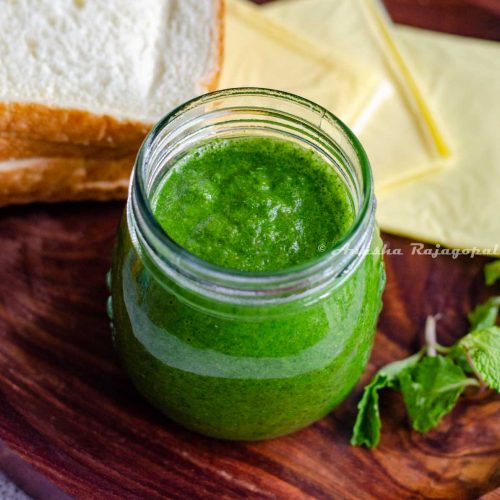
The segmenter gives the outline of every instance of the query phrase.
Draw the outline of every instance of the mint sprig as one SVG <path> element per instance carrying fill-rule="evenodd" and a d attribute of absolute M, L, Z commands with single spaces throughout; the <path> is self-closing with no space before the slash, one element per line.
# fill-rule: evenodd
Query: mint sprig
<path fill-rule="evenodd" d="M 500 297 L 494 297 L 479 305 L 469 314 L 470 332 L 450 347 L 440 346 L 436 340 L 436 317 L 429 317 L 426 323 L 426 347 L 413 356 L 387 365 L 379 370 L 365 388 L 363 395 L 358 405 L 358 412 L 351 440 L 351 445 L 363 445 L 376 448 L 380 439 L 381 422 L 379 408 L 379 390 L 386 388 L 401 391 L 412 427 L 419 432 L 425 432 L 437 426 L 443 417 L 452 411 L 459 397 L 466 387 L 473 386 L 482 387 L 486 386 L 500 392 L 500 327 L 496 326 L 500 305 Z"/>

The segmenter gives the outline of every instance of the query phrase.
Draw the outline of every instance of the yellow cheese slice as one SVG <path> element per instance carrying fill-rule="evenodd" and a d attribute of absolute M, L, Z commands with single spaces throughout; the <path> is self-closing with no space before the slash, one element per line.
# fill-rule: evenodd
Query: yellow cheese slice
<path fill-rule="evenodd" d="M 226 0 L 224 62 L 220 79 L 219 88 L 245 87 L 250 86 L 279 89 L 303 96 L 324 106 L 343 119 L 355 119 L 370 101 L 377 89 L 378 76 L 361 65 L 352 62 L 344 56 L 331 51 L 271 20 L 261 13 L 261 9 L 245 0 Z"/>
<path fill-rule="evenodd" d="M 483 253 L 500 255 L 500 43 L 460 37 L 407 28 L 398 28 L 397 34 L 404 53 L 431 104 L 439 110 L 448 127 L 454 155 L 449 169 L 379 195 L 378 220 L 384 230 L 404 235 L 418 240 L 442 244 L 451 248 L 476 250 Z"/>
<path fill-rule="evenodd" d="M 373 71 L 380 77 L 376 96 L 354 120 L 347 119 L 348 124 L 358 136 L 366 149 L 373 168 L 377 193 L 445 166 L 444 160 L 450 153 L 447 142 L 433 114 L 427 105 L 392 36 L 390 22 L 381 6 L 373 0 L 280 0 L 266 5 L 263 10 L 269 17 L 284 24 L 302 35 L 328 46 L 332 52 L 344 54 Z"/>

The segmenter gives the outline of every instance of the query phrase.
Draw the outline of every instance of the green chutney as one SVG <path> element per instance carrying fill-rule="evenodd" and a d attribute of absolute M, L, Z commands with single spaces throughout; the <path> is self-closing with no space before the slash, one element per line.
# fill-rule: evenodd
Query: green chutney
<path fill-rule="evenodd" d="M 224 307 L 208 298 L 201 301 L 194 294 L 185 292 L 181 284 L 158 278 L 160 272 L 144 259 L 131 242 L 130 230 L 125 217 L 118 235 L 112 272 L 112 315 L 115 343 L 123 364 L 140 392 L 154 405 L 171 418 L 188 428 L 213 437 L 240 440 L 255 440 L 273 437 L 297 430 L 322 417 L 345 398 L 360 377 L 370 354 L 384 283 L 383 263 L 379 251 L 368 253 L 346 280 L 312 300 L 302 300 L 269 308 L 234 304 Z M 326 252 L 346 235 L 356 216 L 351 196 L 342 178 L 315 152 L 285 140 L 260 137 L 245 137 L 210 141 L 187 152 L 167 174 L 151 197 L 151 207 L 155 218 L 172 240 L 197 257 L 231 271 L 266 272 L 284 271 L 308 262 Z M 371 245 L 372 250 L 380 249 L 380 240 L 375 229 Z"/>
<path fill-rule="evenodd" d="M 354 219 L 354 211 L 351 198 L 343 181 L 318 154 L 294 143 L 271 138 L 242 138 L 213 141 L 191 152 L 178 163 L 153 198 L 153 211 L 156 218 L 168 235 L 184 248 L 207 261 L 229 269 L 248 271 L 277 271 L 309 261 L 329 248 L 346 234 Z"/>

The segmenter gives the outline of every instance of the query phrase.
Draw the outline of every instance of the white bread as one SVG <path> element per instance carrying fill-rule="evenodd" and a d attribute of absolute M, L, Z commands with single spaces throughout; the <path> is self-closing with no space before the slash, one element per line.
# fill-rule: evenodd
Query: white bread
<path fill-rule="evenodd" d="M 2 58 L 0 69 L 0 133 L 13 133 L 21 138 L 132 149 L 138 147 L 152 124 L 178 104 L 216 86 L 220 67 L 222 27 L 222 0 L 106 0 L 2 0 L 0 10 L 0 51 Z"/>
<path fill-rule="evenodd" d="M 15 204 L 21 204 L 39 201 L 47 202 L 91 199 L 96 200 L 102 200 L 121 199 L 126 197 L 129 181 L 129 177 L 134 161 L 134 156 L 117 160 L 95 160 L 80 158 L 38 158 L 0 162 L 0 206 Z"/>

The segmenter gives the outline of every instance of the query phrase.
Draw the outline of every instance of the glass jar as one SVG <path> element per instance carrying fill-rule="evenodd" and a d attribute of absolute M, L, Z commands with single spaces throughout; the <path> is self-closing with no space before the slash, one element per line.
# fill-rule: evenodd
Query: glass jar
<path fill-rule="evenodd" d="M 220 91 L 197 98 L 177 108 L 159 122 L 146 139 L 137 157 L 125 214 L 118 234 L 112 269 L 112 302 L 109 308 L 112 319 L 115 345 L 124 366 L 136 387 L 151 403 L 171 418 L 188 428 L 213 437 L 238 440 L 255 440 L 269 438 L 295 431 L 322 417 L 342 401 L 354 386 L 364 369 L 370 353 L 385 280 L 380 239 L 374 221 L 375 204 L 370 166 L 363 148 L 349 129 L 326 109 L 299 97 L 274 90 L 244 88 Z M 153 217 L 150 200 L 164 174 L 193 146 L 214 139 L 244 136 L 274 137 L 296 142 L 322 156 L 341 176 L 349 190 L 355 210 L 355 220 L 341 241 L 311 262 L 278 272 L 268 273 L 238 272 L 213 265 L 189 253 L 168 236 Z"/>

